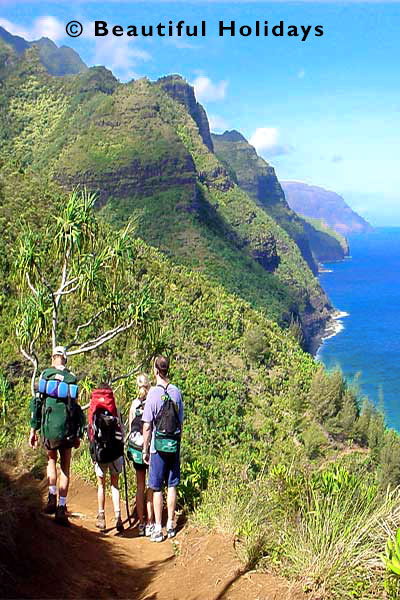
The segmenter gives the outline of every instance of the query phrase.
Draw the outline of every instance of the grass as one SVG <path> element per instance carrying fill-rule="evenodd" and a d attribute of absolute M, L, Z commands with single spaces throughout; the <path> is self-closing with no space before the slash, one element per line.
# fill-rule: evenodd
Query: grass
<path fill-rule="evenodd" d="M 384 597 L 385 572 L 381 557 L 388 535 L 392 535 L 400 524 L 399 489 L 382 494 L 368 473 L 353 474 L 339 467 L 307 475 L 296 473 L 282 467 L 277 467 L 268 474 L 262 474 L 253 479 L 244 473 L 240 476 L 231 469 L 227 469 L 220 478 L 211 483 L 193 517 L 196 524 L 219 530 L 233 537 L 238 553 L 246 568 L 265 567 L 274 569 L 291 580 L 300 583 L 305 591 L 310 592 L 310 598 L 341 600 L 345 598 L 380 599 Z"/>

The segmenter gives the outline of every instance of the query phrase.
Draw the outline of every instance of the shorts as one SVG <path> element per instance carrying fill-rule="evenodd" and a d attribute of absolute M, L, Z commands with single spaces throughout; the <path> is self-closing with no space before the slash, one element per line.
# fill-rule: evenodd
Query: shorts
<path fill-rule="evenodd" d="M 150 458 L 150 467 L 148 483 L 148 487 L 155 491 L 161 491 L 164 483 L 165 483 L 170 487 L 176 487 L 180 481 L 180 453 L 179 452 L 168 454 L 170 453 L 158 453 L 160 452 L 151 453 Z"/>
<path fill-rule="evenodd" d="M 106 475 L 107 471 L 109 470 L 111 475 L 118 475 L 122 472 L 123 464 L 123 458 L 122 456 L 109 463 L 99 463 L 95 462 L 94 464 L 95 468 L 95 472 L 98 477 L 102 477 Z"/>
<path fill-rule="evenodd" d="M 66 440 L 50 440 L 46 438 L 43 438 L 43 444 L 46 450 L 49 451 L 56 450 L 71 449 L 74 447 L 75 439 L 70 440 L 64 439 Z"/>

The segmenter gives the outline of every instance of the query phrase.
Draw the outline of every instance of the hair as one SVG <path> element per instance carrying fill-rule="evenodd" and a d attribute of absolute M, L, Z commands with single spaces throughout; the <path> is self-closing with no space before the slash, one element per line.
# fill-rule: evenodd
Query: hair
<path fill-rule="evenodd" d="M 141 374 L 137 377 L 136 382 L 139 392 L 139 398 L 142 399 L 146 398 L 149 389 L 151 385 L 148 376 L 145 374 Z"/>
<path fill-rule="evenodd" d="M 168 358 L 161 355 L 160 355 L 156 357 L 155 362 L 154 364 L 159 373 L 162 378 L 166 378 L 169 368 L 169 362 Z"/>

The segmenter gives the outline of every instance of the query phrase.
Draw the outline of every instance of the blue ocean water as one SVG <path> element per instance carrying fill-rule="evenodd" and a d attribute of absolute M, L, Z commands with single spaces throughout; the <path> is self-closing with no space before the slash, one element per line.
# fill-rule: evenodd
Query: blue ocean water
<path fill-rule="evenodd" d="M 361 371 L 360 384 L 361 392 L 367 395 L 376 404 L 379 400 L 379 391 L 382 390 L 387 425 L 400 431 L 400 228 L 378 228 L 373 233 L 349 236 L 351 259 L 335 264 L 324 264 L 325 268 L 333 271 L 321 273 L 320 278 L 321 283 L 336 308 L 350 314 L 339 321 L 344 325 L 342 331 L 335 336 L 326 340 L 316 355 L 329 369 L 339 364 L 347 379 L 351 380 L 357 373 Z"/>

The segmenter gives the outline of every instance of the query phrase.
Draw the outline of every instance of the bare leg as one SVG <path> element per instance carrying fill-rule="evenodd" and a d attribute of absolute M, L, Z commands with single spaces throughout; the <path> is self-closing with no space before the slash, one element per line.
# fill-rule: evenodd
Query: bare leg
<path fill-rule="evenodd" d="M 147 491 L 147 521 L 150 523 L 154 523 L 154 519 L 153 500 L 153 492 L 154 491 L 149 488 Z"/>
<path fill-rule="evenodd" d="M 162 519 L 163 499 L 162 491 L 153 491 L 153 499 L 155 518 L 155 524 L 161 526 Z"/>
<path fill-rule="evenodd" d="M 170 522 L 174 521 L 175 511 L 176 507 L 177 493 L 176 487 L 168 487 L 167 499 L 168 517 L 168 521 Z"/>
<path fill-rule="evenodd" d="M 144 523 L 145 519 L 144 514 L 145 488 L 145 478 L 146 474 L 144 470 L 137 470 L 136 473 L 137 490 L 136 495 L 136 507 L 138 516 L 140 523 Z"/>
<path fill-rule="evenodd" d="M 114 510 L 114 512 L 116 516 L 120 515 L 120 499 L 119 486 L 118 481 L 119 475 L 111 474 L 111 484 L 112 498 Z"/>
<path fill-rule="evenodd" d="M 64 448 L 60 450 L 60 464 L 61 470 L 59 486 L 59 497 L 67 497 L 69 485 L 70 462 L 71 460 L 71 448 Z"/>
<path fill-rule="evenodd" d="M 104 512 L 105 504 L 105 476 L 101 477 L 100 478 L 97 474 L 98 494 L 98 509 L 99 513 Z"/>
<path fill-rule="evenodd" d="M 57 470 L 56 466 L 57 460 L 57 450 L 47 450 L 47 473 L 48 485 L 57 485 Z"/>

